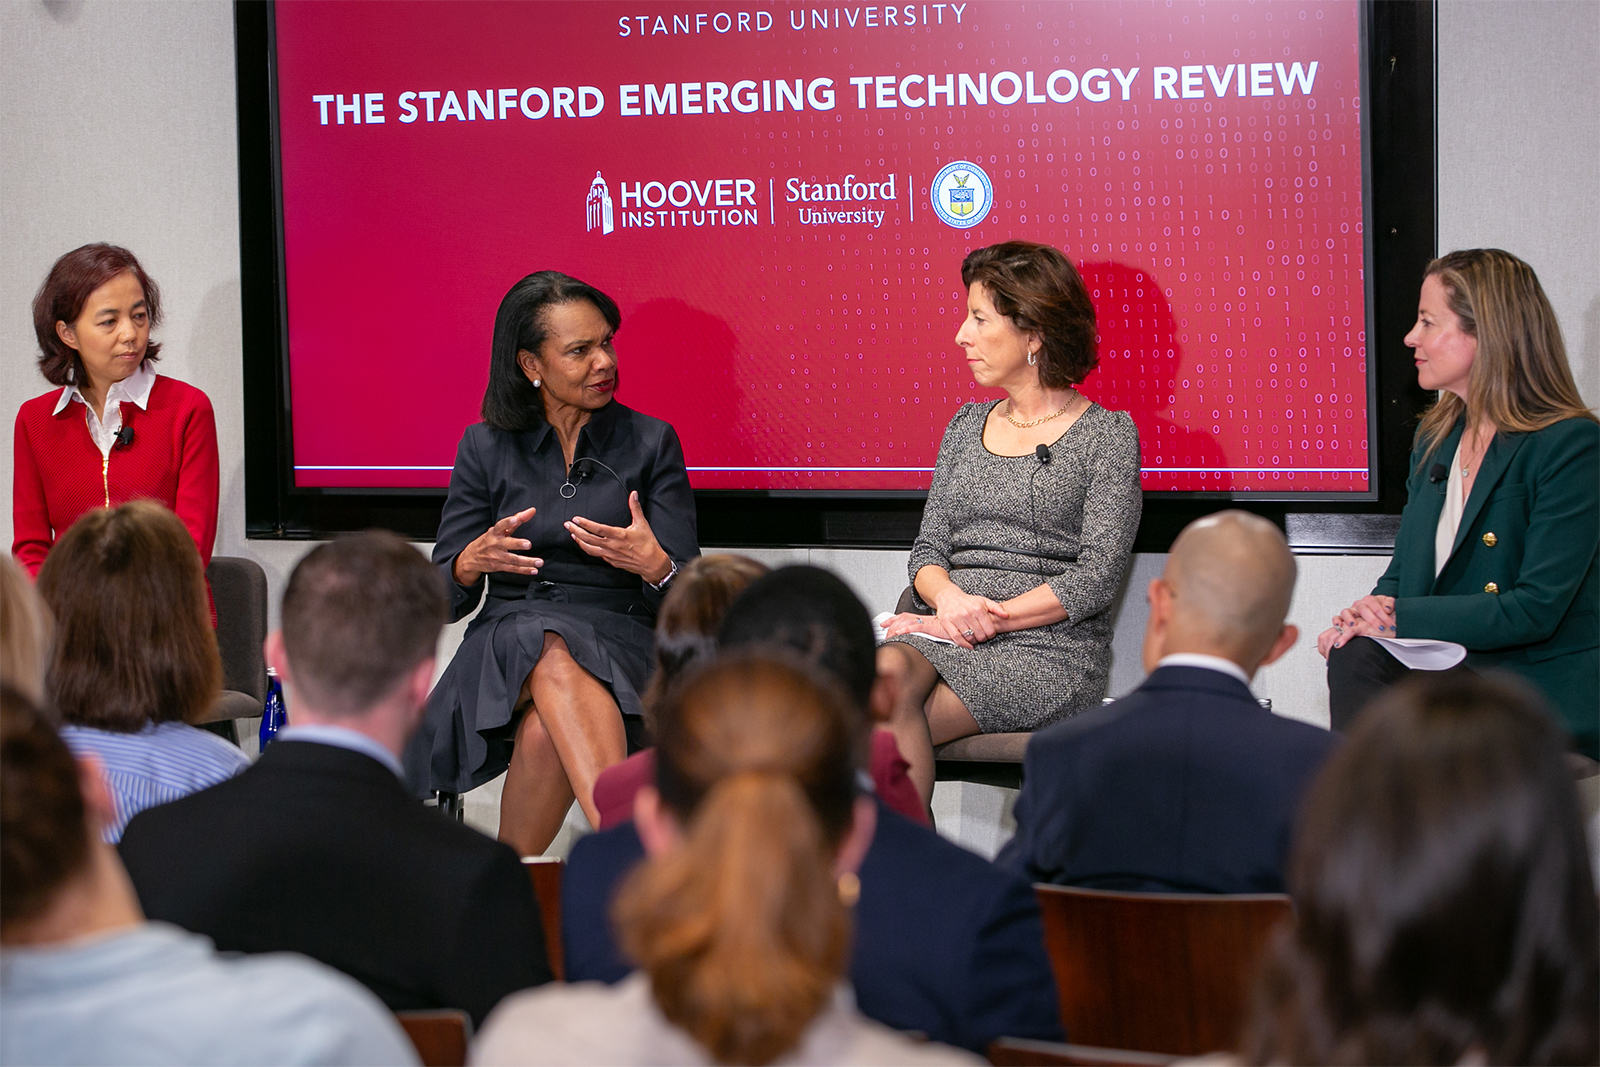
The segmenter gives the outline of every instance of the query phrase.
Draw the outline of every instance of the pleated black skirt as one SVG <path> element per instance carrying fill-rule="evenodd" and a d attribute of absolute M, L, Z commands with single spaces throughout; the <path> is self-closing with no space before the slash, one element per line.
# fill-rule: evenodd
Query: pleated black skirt
<path fill-rule="evenodd" d="M 640 698 L 653 664 L 653 619 L 642 613 L 635 593 L 621 599 L 615 590 L 553 587 L 538 582 L 527 598 L 512 600 L 491 597 L 477 618 L 471 622 L 460 648 L 430 695 L 423 722 L 408 747 L 404 759 L 408 784 L 416 795 L 425 797 L 433 791 L 464 793 L 499 776 L 509 765 L 516 727 L 515 706 L 523 685 L 542 653 L 546 631 L 561 635 L 575 661 L 609 689 L 623 716 L 642 716 Z"/>

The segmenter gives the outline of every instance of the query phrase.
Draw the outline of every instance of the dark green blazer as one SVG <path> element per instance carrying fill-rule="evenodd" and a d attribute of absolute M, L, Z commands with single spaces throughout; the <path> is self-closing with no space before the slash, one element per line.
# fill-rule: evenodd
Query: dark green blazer
<path fill-rule="evenodd" d="M 1435 536 L 1446 493 L 1445 481 L 1429 481 L 1433 465 L 1451 463 L 1463 430 L 1462 419 L 1425 463 L 1420 441 L 1412 454 L 1408 493 L 1392 561 L 1373 593 L 1395 597 L 1398 636 L 1456 641 L 1468 649 L 1467 664 L 1476 669 L 1502 668 L 1520 674 L 1542 691 L 1587 755 L 1600 756 L 1600 572 L 1600 423 L 1574 417 L 1529 434 L 1495 434 L 1466 501 L 1451 556 L 1435 577 Z"/>

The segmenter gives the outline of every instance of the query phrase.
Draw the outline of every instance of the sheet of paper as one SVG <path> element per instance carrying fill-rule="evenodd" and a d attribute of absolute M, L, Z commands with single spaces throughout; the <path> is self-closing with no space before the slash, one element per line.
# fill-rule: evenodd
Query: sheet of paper
<path fill-rule="evenodd" d="M 1417 670 L 1445 670 L 1462 662 L 1467 654 L 1464 646 L 1453 642 L 1414 638 L 1394 638 L 1374 637 L 1376 641 L 1406 667 Z"/>
<path fill-rule="evenodd" d="M 874 637 L 878 644 L 884 643 L 887 639 L 887 633 L 885 627 L 888 621 L 895 617 L 893 612 L 882 612 L 873 618 Z M 954 645 L 954 642 L 946 638 L 929 633 L 922 633 L 918 635 L 932 642 Z"/>

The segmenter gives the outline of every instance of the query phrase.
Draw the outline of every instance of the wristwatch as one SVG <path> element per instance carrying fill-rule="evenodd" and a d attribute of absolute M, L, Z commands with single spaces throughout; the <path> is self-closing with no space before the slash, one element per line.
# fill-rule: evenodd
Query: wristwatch
<path fill-rule="evenodd" d="M 647 579 L 646 584 L 658 591 L 664 590 L 671 582 L 679 571 L 679 564 L 674 560 L 669 557 L 669 561 L 671 567 L 667 575 L 658 583 L 649 582 Z"/>

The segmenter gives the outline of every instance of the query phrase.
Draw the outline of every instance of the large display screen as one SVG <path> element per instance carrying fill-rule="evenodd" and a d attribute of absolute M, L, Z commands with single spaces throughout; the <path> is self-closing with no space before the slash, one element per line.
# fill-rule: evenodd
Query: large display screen
<path fill-rule="evenodd" d="M 968 250 L 1016 237 L 1058 245 L 1079 265 L 1098 312 L 1101 362 L 1082 390 L 1107 407 L 1130 411 L 1141 433 L 1144 487 L 1153 490 L 1315 495 L 1371 491 L 1371 385 L 1367 366 L 1359 11 L 1355 2 L 915 3 L 883 5 L 279 1 L 275 9 L 276 98 L 294 485 L 307 488 L 444 486 L 462 429 L 478 419 L 496 307 L 511 284 L 535 269 L 562 269 L 609 292 L 622 308 L 618 399 L 677 427 L 697 490 L 925 490 L 944 425 L 962 402 L 1000 397 L 974 385 L 953 338 L 966 312 L 958 268 Z"/>

